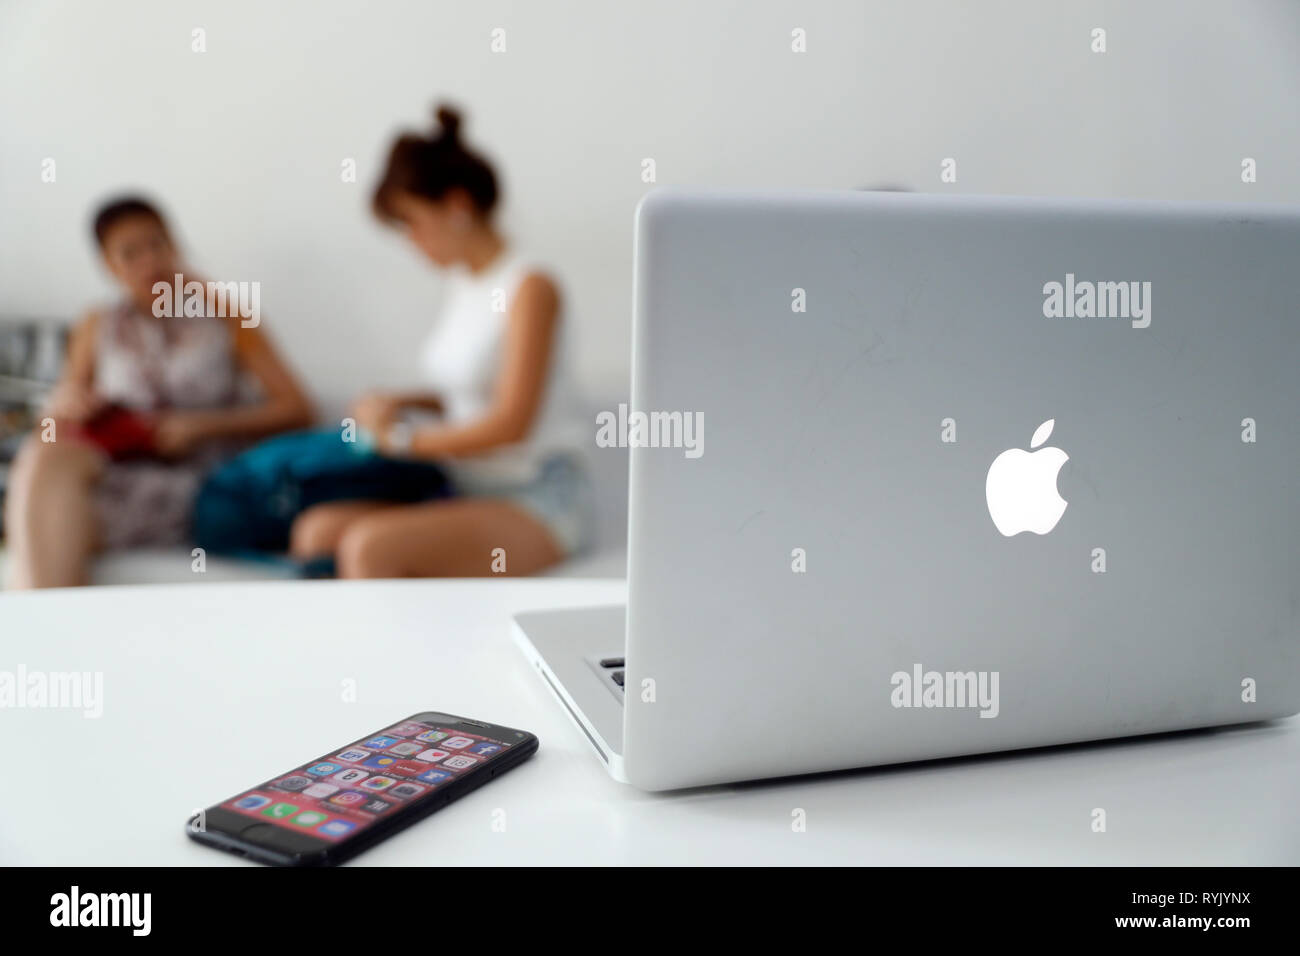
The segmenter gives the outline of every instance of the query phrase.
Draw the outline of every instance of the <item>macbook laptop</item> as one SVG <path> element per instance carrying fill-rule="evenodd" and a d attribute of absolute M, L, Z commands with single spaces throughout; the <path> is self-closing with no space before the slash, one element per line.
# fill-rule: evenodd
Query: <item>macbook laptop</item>
<path fill-rule="evenodd" d="M 629 605 L 519 614 L 514 635 L 530 661 L 616 778 L 656 790 L 1274 719 L 1300 711 L 1300 319 L 1296 304 L 1300 212 L 1273 206 L 870 193 L 656 190 L 636 213 L 632 401 L 597 422 L 630 445 Z"/>

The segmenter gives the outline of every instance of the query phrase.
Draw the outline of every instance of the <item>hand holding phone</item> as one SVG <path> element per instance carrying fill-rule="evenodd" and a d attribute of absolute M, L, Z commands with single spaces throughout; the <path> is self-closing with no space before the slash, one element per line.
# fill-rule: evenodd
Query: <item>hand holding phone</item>
<path fill-rule="evenodd" d="M 423 712 L 340 748 L 226 800 L 189 819 L 187 835 L 201 843 L 272 865 L 303 866 L 335 865 L 416 822 L 526 760 L 539 748 L 538 738 L 532 733 L 436 712 Z"/>

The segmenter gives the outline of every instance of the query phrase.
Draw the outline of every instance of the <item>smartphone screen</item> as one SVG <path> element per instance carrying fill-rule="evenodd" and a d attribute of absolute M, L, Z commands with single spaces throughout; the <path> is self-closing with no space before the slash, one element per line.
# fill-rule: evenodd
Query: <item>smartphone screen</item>
<path fill-rule="evenodd" d="M 268 862 L 287 863 L 336 862 L 419 819 L 521 761 L 537 749 L 537 737 L 525 732 L 439 713 L 423 713 L 357 739 L 230 798 L 206 811 L 197 826 L 192 822 L 189 835 L 203 842 Z"/>

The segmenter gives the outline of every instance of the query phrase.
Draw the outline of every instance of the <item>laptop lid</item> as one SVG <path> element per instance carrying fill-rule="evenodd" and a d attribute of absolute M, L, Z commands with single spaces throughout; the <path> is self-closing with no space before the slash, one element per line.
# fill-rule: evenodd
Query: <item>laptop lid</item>
<path fill-rule="evenodd" d="M 658 789 L 1272 718 L 1300 710 L 1297 371 L 1300 360 L 1293 278 L 1300 260 L 1300 217 L 1291 207 L 827 192 L 760 193 L 658 190 L 637 212 L 633 384 L 627 427 L 631 448 L 626 770 L 633 784 Z"/>

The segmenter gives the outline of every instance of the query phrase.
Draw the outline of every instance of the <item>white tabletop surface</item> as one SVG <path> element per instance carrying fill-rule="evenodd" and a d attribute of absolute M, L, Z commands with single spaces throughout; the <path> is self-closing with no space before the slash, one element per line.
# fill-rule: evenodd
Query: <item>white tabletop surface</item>
<path fill-rule="evenodd" d="M 510 639 L 507 617 L 519 609 L 619 602 L 626 591 L 622 581 L 501 580 L 478 581 L 306 582 L 119 587 L 0 596 L 0 671 L 101 671 L 104 682 L 102 717 L 55 709 L 0 708 L 0 863 L 84 865 L 251 865 L 188 841 L 182 829 L 188 814 L 420 710 L 439 710 L 532 730 L 542 747 L 531 761 L 358 858 L 358 864 L 818 864 L 1297 864 L 1300 855 L 1300 722 L 1293 720 L 1238 728 L 665 794 L 647 794 L 613 781 Z M 1106 833 L 1092 832 L 1093 808 L 1106 810 Z M 791 826 L 801 810 L 807 829 Z"/>

